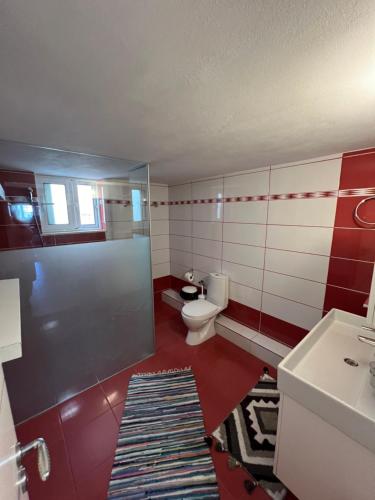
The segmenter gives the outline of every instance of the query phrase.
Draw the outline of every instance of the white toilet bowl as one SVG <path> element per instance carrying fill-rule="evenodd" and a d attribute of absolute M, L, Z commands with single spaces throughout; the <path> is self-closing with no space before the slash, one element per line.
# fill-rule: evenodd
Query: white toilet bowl
<path fill-rule="evenodd" d="M 214 324 L 216 316 L 227 307 L 228 301 L 228 277 L 218 273 L 212 273 L 208 276 L 207 283 L 207 299 L 198 299 L 184 305 L 181 312 L 183 321 L 188 328 L 186 343 L 190 345 L 198 345 L 215 335 L 215 329 Z"/>
<path fill-rule="evenodd" d="M 188 332 L 186 340 L 187 344 L 192 345 L 197 345 L 215 335 L 214 321 L 220 309 L 219 307 L 206 300 L 200 299 L 185 305 L 182 309 L 182 317 L 185 324 L 188 328 Z"/>

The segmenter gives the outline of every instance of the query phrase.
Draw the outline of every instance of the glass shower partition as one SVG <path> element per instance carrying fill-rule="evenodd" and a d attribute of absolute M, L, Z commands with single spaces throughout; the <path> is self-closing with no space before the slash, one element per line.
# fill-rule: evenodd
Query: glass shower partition
<path fill-rule="evenodd" d="M 44 160 L 39 162 L 39 170 L 29 173 L 11 166 L 0 170 L 0 183 L 5 194 L 0 203 L 3 231 L 7 239 L 0 252 L 0 279 L 18 278 L 20 282 L 22 338 L 22 357 L 3 365 L 15 421 L 20 422 L 73 396 L 154 353 L 154 336 L 150 238 L 148 165 L 127 165 L 116 159 L 113 169 L 97 169 L 101 161 L 108 167 L 112 160 L 83 154 L 71 161 L 73 167 L 67 172 L 65 167 L 73 153 L 64 153 L 64 168 L 59 168 L 59 162 L 46 169 Z M 19 214 L 31 214 L 33 218 L 25 222 Z M 59 225 L 68 222 L 70 227 L 62 230 Z M 35 164 L 31 151 L 30 164 Z M 23 154 L 24 160 L 28 163 L 28 155 Z M 51 217 L 51 206 L 56 213 Z"/>

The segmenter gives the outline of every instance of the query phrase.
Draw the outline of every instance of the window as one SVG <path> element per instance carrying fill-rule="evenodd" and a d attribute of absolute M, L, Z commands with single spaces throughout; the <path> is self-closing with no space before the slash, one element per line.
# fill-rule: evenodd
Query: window
<path fill-rule="evenodd" d="M 44 183 L 44 193 L 46 205 L 45 204 L 46 209 L 48 224 L 51 225 L 64 225 L 69 224 L 68 210 L 67 201 L 66 188 L 64 184 L 50 183 Z"/>
<path fill-rule="evenodd" d="M 41 217 L 42 229 L 44 233 L 84 231 L 100 230 L 100 221 L 97 184 L 92 181 L 53 176 L 36 176 L 37 188 L 41 209 Z"/>
<path fill-rule="evenodd" d="M 141 190 L 139 189 L 132 189 L 131 191 L 132 199 L 133 222 L 138 222 L 142 221 L 142 203 Z"/>

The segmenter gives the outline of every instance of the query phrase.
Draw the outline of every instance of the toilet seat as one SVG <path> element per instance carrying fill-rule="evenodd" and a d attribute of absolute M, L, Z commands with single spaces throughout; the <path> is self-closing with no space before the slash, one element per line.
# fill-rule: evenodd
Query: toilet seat
<path fill-rule="evenodd" d="M 191 302 L 185 305 L 182 309 L 182 314 L 187 317 L 192 318 L 198 318 L 202 320 L 208 319 L 214 315 L 219 311 L 219 307 L 206 300 L 202 299 L 198 299 Z"/>

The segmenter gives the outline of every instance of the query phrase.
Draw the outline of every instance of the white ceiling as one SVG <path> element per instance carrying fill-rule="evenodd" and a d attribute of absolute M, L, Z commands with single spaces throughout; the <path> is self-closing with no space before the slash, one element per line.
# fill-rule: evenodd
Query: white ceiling
<path fill-rule="evenodd" d="M 0 0 L 0 138 L 151 162 L 152 179 L 170 184 L 190 179 L 361 148 L 375 145 L 375 0 L 46 0 Z"/>

